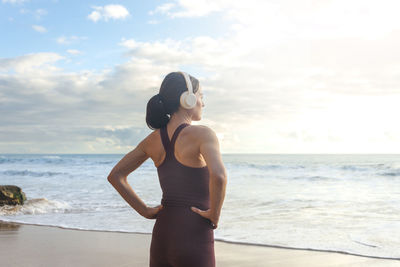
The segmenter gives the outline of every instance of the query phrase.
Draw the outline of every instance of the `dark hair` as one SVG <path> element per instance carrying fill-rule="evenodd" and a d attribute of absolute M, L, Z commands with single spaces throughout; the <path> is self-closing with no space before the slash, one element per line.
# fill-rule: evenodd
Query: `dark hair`
<path fill-rule="evenodd" d="M 180 104 L 180 97 L 183 92 L 188 90 L 186 84 L 184 76 L 178 72 L 170 72 L 164 79 L 162 83 L 158 94 L 150 98 L 147 104 L 146 115 L 146 122 L 149 128 L 153 130 L 161 128 L 166 125 L 169 121 L 172 114 L 179 110 Z M 199 81 L 195 78 L 193 76 L 189 75 L 193 88 L 193 92 L 196 93 L 199 87 Z"/>

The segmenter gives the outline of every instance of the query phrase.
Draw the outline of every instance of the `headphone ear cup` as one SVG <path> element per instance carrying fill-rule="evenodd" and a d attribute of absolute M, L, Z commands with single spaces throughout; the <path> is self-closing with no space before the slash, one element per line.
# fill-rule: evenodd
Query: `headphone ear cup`
<path fill-rule="evenodd" d="M 180 99 L 180 103 L 183 108 L 188 109 L 188 107 L 186 103 L 185 99 L 188 94 L 188 92 L 186 91 L 182 93 Z"/>
<path fill-rule="evenodd" d="M 186 109 L 190 109 L 194 108 L 197 102 L 197 98 L 195 94 L 190 93 L 187 91 L 186 91 L 181 94 L 180 101 L 181 105 Z"/>
<path fill-rule="evenodd" d="M 190 109 L 195 107 L 197 100 L 196 95 L 192 93 L 190 93 L 186 96 L 185 100 L 188 105 L 188 106 Z"/>

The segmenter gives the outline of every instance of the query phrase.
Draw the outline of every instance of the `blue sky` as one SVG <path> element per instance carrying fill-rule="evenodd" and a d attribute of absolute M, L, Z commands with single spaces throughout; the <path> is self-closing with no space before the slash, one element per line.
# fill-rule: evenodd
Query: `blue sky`
<path fill-rule="evenodd" d="M 61 1 L 1 0 L 0 5 L 0 114 L 0 153 L 127 153 L 152 131 L 145 124 L 145 109 L 148 100 L 157 93 L 162 80 L 169 72 L 183 70 L 198 78 L 202 85 L 205 103 L 202 121 L 192 123 L 207 125 L 218 134 L 222 153 L 400 153 L 400 127 L 395 116 L 400 113 L 400 52 L 400 21 L 397 14 L 400 7 L 398 1 L 347 0 L 325 1 L 303 0 L 251 0 L 243 1 L 229 0 L 111 1 Z"/>
<path fill-rule="evenodd" d="M 191 18 L 189 25 L 187 18 L 170 19 L 157 14 L 151 15 L 150 12 L 163 3 L 163 1 L 119 1 L 117 5 L 124 6 L 130 15 L 119 19 L 100 20 L 95 22 L 89 19 L 88 15 L 94 11 L 93 7 L 117 4 L 109 1 L 96 1 L 92 3 L 87 1 L 18 1 L 14 3 L 8 3 L 3 1 L 0 11 L 1 24 L 0 29 L 6 41 L 0 43 L 0 57 L 14 57 L 24 54 L 42 52 L 53 52 L 61 55 L 68 56 L 67 50 L 77 50 L 84 53 L 85 57 L 78 60 L 60 63 L 60 66 L 68 70 L 76 70 L 85 69 L 100 70 L 107 67 L 111 67 L 126 60 L 123 53 L 125 49 L 119 45 L 122 38 L 128 39 L 133 38 L 138 41 L 154 41 L 167 38 L 178 39 L 200 35 L 206 35 L 211 37 L 222 36 L 229 28 L 229 24 L 217 14 L 209 14 L 203 17 Z M 44 27 L 45 32 L 35 31 L 34 26 Z M 61 38 L 65 38 L 65 43 L 60 43 Z"/>

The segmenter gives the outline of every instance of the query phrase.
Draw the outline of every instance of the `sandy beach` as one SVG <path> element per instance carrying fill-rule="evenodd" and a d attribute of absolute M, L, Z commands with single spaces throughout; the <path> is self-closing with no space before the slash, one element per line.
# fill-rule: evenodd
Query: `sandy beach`
<path fill-rule="evenodd" d="M 48 226 L 43 226 L 13 223 L 9 223 L 0 221 L 0 257 L 2 266 L 136 266 L 143 267 L 148 266 L 151 234 L 127 233 L 79 230 Z M 335 253 L 293 249 L 286 249 L 261 246 L 236 244 L 219 241 L 215 241 L 215 249 L 217 266 L 222 267 L 249 266 L 253 267 L 270 266 L 309 266 L 400 266 L 400 261 L 396 260 L 379 259 Z"/>

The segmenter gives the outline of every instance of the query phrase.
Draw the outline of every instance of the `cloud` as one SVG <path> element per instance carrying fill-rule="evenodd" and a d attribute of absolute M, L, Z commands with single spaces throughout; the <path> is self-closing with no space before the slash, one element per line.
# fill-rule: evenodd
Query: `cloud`
<path fill-rule="evenodd" d="M 95 10 L 88 15 L 88 19 L 93 20 L 91 21 L 96 22 L 100 20 L 108 21 L 110 19 L 115 19 L 113 20 L 121 19 L 125 19 L 129 14 L 129 12 L 124 6 L 120 5 L 107 5 L 103 6 L 97 6 L 91 7 Z"/>
<path fill-rule="evenodd" d="M 0 111 L 3 115 L 0 119 L 0 150 L 4 152 L 8 151 L 31 152 L 49 150 L 62 153 L 71 153 L 78 151 L 86 151 L 91 152 L 93 148 L 99 151 L 123 153 L 134 146 L 136 141 L 145 136 L 149 131 L 145 126 L 143 111 L 147 102 L 161 82 L 163 74 L 175 66 L 155 66 L 148 60 L 131 60 L 126 63 L 116 66 L 113 72 L 102 71 L 98 72 L 85 71 L 77 72 L 66 72 L 56 67 L 57 62 L 64 59 L 61 55 L 50 53 L 39 53 L 26 55 L 14 58 L 0 58 Z M 25 136 L 30 136 L 28 141 L 21 140 Z M 120 118 L 119 114 L 126 114 L 126 118 Z M 12 131 L 15 136 L 9 136 Z"/>
<path fill-rule="evenodd" d="M 0 65 L 7 72 L 10 68 L 19 69 L 18 75 L 3 75 L 1 81 L 10 91 L 2 91 L 8 98 L 4 109 L 18 115 L 18 120 L 13 116 L 5 116 L 2 120 L 3 125 L 44 125 L 41 134 L 52 124 L 74 125 L 74 134 L 64 126 L 46 133 L 49 141 L 56 142 L 56 136 L 66 144 L 69 136 L 79 139 L 80 149 L 86 151 L 125 152 L 144 137 L 147 130 L 144 124 L 145 106 L 149 98 L 156 93 L 164 76 L 171 71 L 185 70 L 188 65 L 191 69 L 198 69 L 202 76 L 191 73 L 201 81 L 206 99 L 202 123 L 211 126 L 223 139 L 221 143 L 223 152 L 273 152 L 277 153 L 312 152 L 362 152 L 372 148 L 376 151 L 393 151 L 393 141 L 385 141 L 386 136 L 395 136 L 399 130 L 385 114 L 396 114 L 400 111 L 395 103 L 400 100 L 399 92 L 394 85 L 399 84 L 397 69 L 389 67 L 397 64 L 396 57 L 389 61 L 391 52 L 385 51 L 389 55 L 375 66 L 365 66 L 357 72 L 346 73 L 360 58 L 350 58 L 342 62 L 347 69 L 341 70 L 341 63 L 329 65 L 325 53 L 316 54 L 316 59 L 310 58 L 309 48 L 314 51 L 319 45 L 336 54 L 343 54 L 343 61 L 346 56 L 342 49 L 348 49 L 346 40 L 335 52 L 327 43 L 316 43 L 314 48 L 308 42 L 294 43 L 290 46 L 270 46 L 267 55 L 244 45 L 250 40 L 239 40 L 232 36 L 220 38 L 198 36 L 181 40 L 167 39 L 149 42 L 141 42 L 132 38 L 121 40 L 120 45 L 127 50 L 128 61 L 118 65 L 110 72 L 104 73 L 85 72 L 67 73 L 50 67 L 62 58 L 58 55 L 34 55 L 0 61 Z M 392 38 L 396 38 L 396 33 L 366 49 L 373 54 L 383 51 L 381 46 L 390 43 L 397 47 Z M 132 139 L 123 139 L 132 131 L 129 125 L 135 125 L 144 131 Z M 372 76 L 375 82 L 387 82 L 387 88 L 373 86 Z M 103 126 L 120 128 L 121 134 L 114 134 Z M 378 71 L 385 63 L 392 72 Z M 387 134 L 382 136 L 375 130 L 376 126 Z M 361 82 L 359 75 L 364 73 L 367 80 Z M 67 149 L 77 149 L 76 145 L 72 145 Z M 82 134 L 81 129 L 86 129 L 87 134 Z M 124 118 L 118 114 L 129 114 Z M 357 137 L 367 133 L 364 138 Z M 41 72 L 40 76 L 32 71 Z M 105 135 L 99 137 L 100 131 Z M 29 93 L 29 99 L 24 96 Z"/>
<path fill-rule="evenodd" d="M 157 20 L 150 20 L 146 22 L 149 24 L 159 24 L 159 21 Z"/>
<path fill-rule="evenodd" d="M 75 55 L 82 54 L 82 52 L 78 50 L 74 49 L 68 49 L 67 52 L 68 53 L 72 55 Z"/>
<path fill-rule="evenodd" d="M 46 15 L 48 14 L 47 10 L 43 9 L 36 9 L 34 12 L 34 14 L 37 19 L 41 19 L 41 17 Z"/>
<path fill-rule="evenodd" d="M 15 4 L 19 4 L 29 1 L 27 0 L 2 0 L 2 3 L 8 3 Z"/>
<path fill-rule="evenodd" d="M 12 151 L 20 153 L 42 153 L 42 151 L 47 151 L 63 153 L 75 153 L 84 147 L 87 152 L 91 153 L 101 151 L 108 153 L 115 153 L 116 149 L 122 153 L 134 148 L 134 144 L 139 140 L 143 139 L 149 132 L 142 127 L 135 127 L 130 125 L 106 126 L 82 126 L 71 125 L 68 127 L 62 127 L 54 125 L 30 125 L 29 128 L 19 125 L 11 127 L 1 127 L 0 136 L 0 151 Z M 8 150 L 9 145 L 14 146 L 13 150 Z M 29 142 L 25 137 L 30 135 Z"/>
<path fill-rule="evenodd" d="M 62 152 L 101 152 L 125 153 L 150 132 L 145 123 L 145 110 L 147 102 L 158 90 L 164 76 L 172 71 L 185 70 L 200 80 L 205 96 L 202 124 L 212 127 L 221 139 L 222 152 L 285 153 L 394 153 L 400 150 L 400 126 L 394 122 L 394 114 L 400 114 L 400 57 L 397 51 L 400 44 L 399 29 L 396 14 L 387 6 L 381 8 L 369 0 L 358 10 L 355 3 L 335 1 L 312 1 L 302 4 L 295 1 L 283 1 L 278 4 L 268 1 L 215 1 L 225 19 L 231 19 L 231 27 L 223 36 L 215 37 L 200 35 L 177 39 L 169 38 L 143 42 L 135 38 L 122 38 L 119 44 L 124 53 L 126 61 L 113 67 L 110 71 L 87 71 L 67 72 L 56 67 L 64 60 L 60 55 L 51 53 L 32 54 L 14 58 L 0 59 L 0 114 L 0 141 L 0 149 L 5 152 L 19 152 L 29 148 L 33 151 Z M 192 8 L 192 1 L 186 1 L 186 10 L 177 2 L 164 10 L 166 16 L 184 16 L 175 14 Z M 81 40 L 77 38 L 64 37 L 61 43 Z M 375 24 L 368 21 L 368 17 L 375 17 Z M 346 10 L 345 15 L 340 13 L 340 6 Z M 334 16 L 342 16 L 344 23 Z M 22 141 L 29 135 L 29 142 Z"/>
<path fill-rule="evenodd" d="M 23 75 L 24 73 L 27 74 L 32 73 L 38 71 L 52 72 L 58 70 L 53 64 L 58 61 L 65 58 L 55 53 L 32 53 L 34 54 L 29 54 L 13 58 L 0 58 L 0 72 L 10 72 L 14 71 L 15 73 Z"/>
<path fill-rule="evenodd" d="M 156 13 L 169 14 L 170 14 L 169 12 L 174 6 L 175 8 L 175 4 L 173 3 L 165 3 L 161 5 L 156 7 L 157 8 L 153 11 L 149 11 L 148 14 L 151 15 L 155 15 Z"/>
<path fill-rule="evenodd" d="M 128 39 L 122 38 L 121 42 L 118 44 L 126 48 L 133 49 L 138 46 L 137 42 L 133 39 Z"/>
<path fill-rule="evenodd" d="M 158 65 L 173 64 L 198 70 L 204 76 L 198 76 L 205 92 L 206 98 L 203 122 L 213 126 L 224 138 L 223 147 L 238 150 L 246 143 L 245 151 L 298 153 L 321 152 L 335 153 L 346 152 L 396 151 L 386 139 L 373 129 L 379 120 L 379 129 L 385 129 L 393 133 L 400 131 L 400 127 L 394 127 L 388 115 L 400 112 L 393 101 L 400 101 L 400 66 L 395 47 L 400 45 L 397 29 L 383 36 L 379 34 L 373 39 L 366 39 L 361 35 L 349 38 L 347 34 L 329 37 L 325 34 L 320 37 L 312 36 L 283 35 L 271 28 L 271 40 L 260 36 L 261 28 L 245 20 L 247 27 L 238 27 L 222 38 L 212 38 L 208 36 L 200 36 L 178 40 L 168 39 L 149 42 L 140 42 L 132 38 L 122 39 L 119 44 L 127 49 L 127 55 L 136 58 L 148 59 Z M 294 127 L 301 139 L 289 139 Z M 235 136 L 229 133 L 236 131 L 235 125 L 241 125 L 241 129 L 249 129 L 237 132 Z M 356 135 L 365 135 L 361 142 Z M 377 103 L 372 104 L 377 97 L 382 98 Z M 256 144 L 251 140 L 266 140 Z M 387 118 L 384 122 L 376 117 Z M 370 106 L 377 107 L 371 111 Z M 267 29 L 266 24 L 260 24 Z"/>
<path fill-rule="evenodd" d="M 155 10 L 149 12 L 149 15 L 154 15 L 158 13 L 164 14 L 171 18 L 188 17 L 200 17 L 205 16 L 211 13 L 216 12 L 222 11 L 226 9 L 230 6 L 232 1 L 218 0 L 220 1 L 206 0 L 191 1 L 183 0 L 178 0 L 178 1 L 167 3 L 157 6 Z"/>
<path fill-rule="evenodd" d="M 87 38 L 88 37 L 78 36 L 61 36 L 56 39 L 57 43 L 64 45 L 67 45 L 77 43 L 83 40 L 86 40 Z"/>
<path fill-rule="evenodd" d="M 41 9 L 32 10 L 24 8 L 22 8 L 18 11 L 22 14 L 30 14 L 37 20 L 39 20 L 44 16 L 48 14 L 47 10 L 43 9 L 39 8 Z"/>
<path fill-rule="evenodd" d="M 140 58 L 149 59 L 155 62 L 158 62 L 164 64 L 168 64 L 168 62 L 178 64 L 176 63 L 187 61 L 185 58 L 188 58 L 189 52 L 182 41 L 175 40 L 171 39 L 165 39 L 164 41 L 148 42 L 138 42 L 133 39 L 124 39 L 118 44 L 127 48 L 131 50 L 130 55 L 135 55 Z"/>
<path fill-rule="evenodd" d="M 154 11 L 149 11 L 150 16 L 159 13 L 171 18 L 190 18 L 206 16 L 215 12 L 219 12 L 222 18 L 233 22 L 231 27 L 250 31 L 251 34 L 262 32 L 272 40 L 290 37 L 296 37 L 305 39 L 327 37 L 354 37 L 373 38 L 390 33 L 391 29 L 400 27 L 400 22 L 397 18 L 397 11 L 400 7 L 400 3 L 395 0 L 385 0 L 381 2 L 371 1 L 348 1 L 344 0 L 332 1 L 306 1 L 288 0 L 279 2 L 259 0 L 238 1 L 218 0 L 201 0 L 197 1 L 178 0 L 168 2 L 156 7 Z"/>
<path fill-rule="evenodd" d="M 40 33 L 46 33 L 47 31 L 48 30 L 44 27 L 39 25 L 32 25 L 32 28 L 36 31 Z"/>

